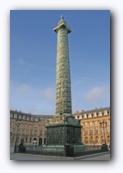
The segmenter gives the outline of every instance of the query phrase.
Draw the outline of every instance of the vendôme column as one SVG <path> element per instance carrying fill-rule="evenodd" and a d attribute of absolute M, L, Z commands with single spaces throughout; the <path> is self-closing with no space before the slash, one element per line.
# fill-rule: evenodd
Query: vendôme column
<path fill-rule="evenodd" d="M 59 21 L 57 26 L 54 29 L 54 30 L 57 34 L 57 54 L 56 71 L 56 114 L 54 115 L 58 116 L 63 115 L 68 116 L 72 115 L 71 97 L 71 88 L 70 71 L 69 55 L 68 40 L 68 35 L 71 31 L 63 17 L 64 16 L 61 16 L 61 20 Z"/>
<path fill-rule="evenodd" d="M 53 29 L 57 34 L 57 52 L 56 73 L 56 111 L 55 116 L 54 116 L 50 119 L 47 120 L 46 125 L 46 150 L 51 152 L 49 153 L 52 153 L 67 156 L 74 156 L 74 154 L 80 153 L 83 148 L 83 146 L 81 142 L 81 128 L 80 121 L 75 119 L 72 115 L 71 96 L 71 91 L 70 70 L 69 56 L 68 43 L 68 35 L 71 31 L 67 24 L 62 16 L 61 15 L 61 20 L 59 21 L 57 26 Z"/>

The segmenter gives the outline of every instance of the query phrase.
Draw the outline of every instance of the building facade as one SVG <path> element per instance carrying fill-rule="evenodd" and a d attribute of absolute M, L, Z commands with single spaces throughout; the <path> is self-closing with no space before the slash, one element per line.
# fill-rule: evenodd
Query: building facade
<path fill-rule="evenodd" d="M 34 115 L 21 112 L 11 110 L 10 113 L 10 144 L 11 146 L 16 144 L 17 145 L 21 144 L 22 142 L 25 145 L 41 145 L 45 144 L 46 136 L 46 127 L 45 129 L 46 119 L 47 119 L 53 116 L 39 115 Z"/>
<path fill-rule="evenodd" d="M 12 110 L 10 112 L 10 144 L 11 146 L 16 144 L 18 145 L 22 143 L 25 145 L 44 145 L 46 140 L 46 130 L 45 126 L 46 124 L 46 120 L 54 116 L 49 115 L 34 115 Z M 75 118 L 76 119 L 80 120 L 80 124 L 82 125 L 82 131 L 81 135 L 82 143 L 85 145 L 101 145 L 106 143 L 106 144 L 110 146 L 110 107 L 107 107 L 103 108 L 94 108 L 96 109 L 86 111 L 82 110 L 73 114 Z"/>
<path fill-rule="evenodd" d="M 92 110 L 87 111 L 81 110 L 79 113 L 78 111 L 75 113 L 74 114 L 75 119 L 79 119 L 81 123 L 82 127 L 82 143 L 85 145 L 99 145 L 106 144 L 110 146 L 110 107 L 106 107 L 104 108 L 95 108 Z"/>

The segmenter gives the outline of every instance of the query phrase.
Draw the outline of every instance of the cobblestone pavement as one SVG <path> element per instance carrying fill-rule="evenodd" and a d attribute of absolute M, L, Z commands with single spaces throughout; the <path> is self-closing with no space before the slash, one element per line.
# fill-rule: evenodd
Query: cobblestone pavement
<path fill-rule="evenodd" d="M 92 161 L 91 160 L 93 161 L 96 160 L 94 161 L 98 160 L 96 161 L 101 160 L 110 160 L 110 153 L 101 154 L 88 156 L 78 157 L 74 158 L 70 157 L 64 157 L 50 156 L 52 157 L 37 155 L 25 154 L 11 153 L 10 156 L 10 160 L 26 161 L 28 160 L 29 161 L 44 161 L 42 160 L 47 161 L 70 161 L 74 160 L 75 161 L 84 160 L 88 160 Z"/>

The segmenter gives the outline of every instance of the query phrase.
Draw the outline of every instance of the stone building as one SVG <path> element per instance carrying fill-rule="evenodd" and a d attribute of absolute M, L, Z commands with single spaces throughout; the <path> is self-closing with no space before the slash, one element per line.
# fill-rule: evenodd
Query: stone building
<path fill-rule="evenodd" d="M 82 127 L 82 143 L 85 145 L 101 145 L 107 143 L 105 144 L 110 145 L 110 107 L 106 107 L 104 108 L 94 108 L 93 110 L 89 110 L 87 111 L 81 110 L 79 113 L 78 111 L 75 113 L 74 114 L 75 119 L 79 119 L 81 123 Z"/>
<path fill-rule="evenodd" d="M 41 145 L 45 144 L 46 138 L 46 129 L 45 127 L 46 123 L 46 119 L 48 119 L 52 117 L 51 115 L 35 115 L 11 110 L 10 113 L 10 143 L 11 145 L 15 145 L 15 141 L 18 144 L 22 143 L 25 145 Z M 110 145 L 110 107 L 106 107 L 104 108 L 95 108 L 91 110 L 86 111 L 82 110 L 73 114 L 75 118 L 75 119 L 79 119 L 82 126 L 82 143 L 85 145 L 101 145 L 105 143 L 109 145 Z"/>
<path fill-rule="evenodd" d="M 34 115 L 17 111 L 10 110 L 10 143 L 11 145 L 15 145 L 15 142 L 18 146 L 21 142 L 22 143 L 25 145 L 41 145 L 45 144 L 46 138 L 46 128 L 45 130 L 46 119 L 50 118 L 53 116 L 43 115 Z"/>

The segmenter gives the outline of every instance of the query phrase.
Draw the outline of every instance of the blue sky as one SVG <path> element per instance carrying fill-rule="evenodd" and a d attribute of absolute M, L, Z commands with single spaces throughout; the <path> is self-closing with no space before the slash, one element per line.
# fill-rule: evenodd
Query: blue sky
<path fill-rule="evenodd" d="M 46 11 L 30 10 L 25 11 L 21 10 L 12 10 L 10 13 L 10 109 L 14 109 L 33 114 L 46 114 L 51 115 L 55 114 L 55 102 L 56 56 L 57 34 L 52 30 L 57 24 L 60 19 L 61 13 L 63 16 L 67 23 L 70 27 L 72 31 L 69 35 L 69 52 L 70 62 L 71 78 L 72 100 L 72 106 L 73 112 L 81 110 L 89 110 L 95 107 L 105 107 L 110 106 L 110 11 L 106 10 L 87 11 L 71 10 L 67 11 L 63 10 L 51 10 Z"/>

